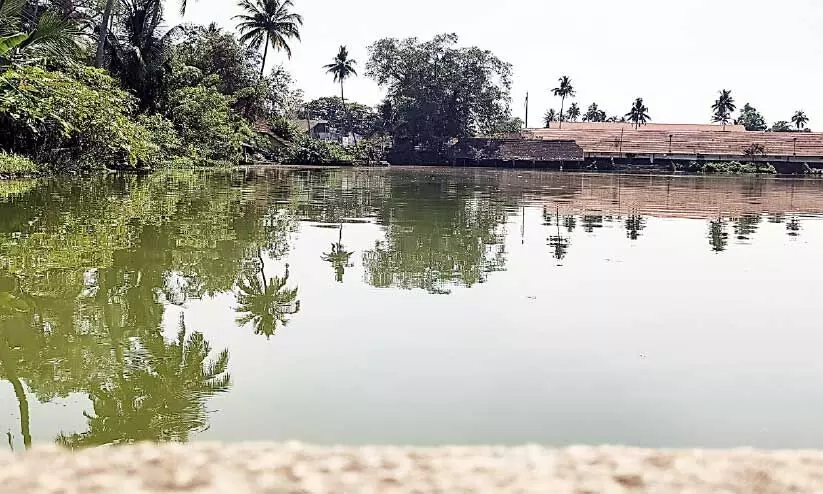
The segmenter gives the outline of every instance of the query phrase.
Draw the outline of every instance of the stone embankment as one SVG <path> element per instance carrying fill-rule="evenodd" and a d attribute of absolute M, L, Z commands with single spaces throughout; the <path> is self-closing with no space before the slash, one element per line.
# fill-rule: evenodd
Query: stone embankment
<path fill-rule="evenodd" d="M 0 492 L 21 494 L 38 493 L 126 494 L 137 493 L 375 493 L 533 493 L 537 494 L 680 493 L 707 493 L 774 494 L 823 492 L 823 452 L 811 451 L 765 452 L 750 450 L 708 451 L 696 450 L 669 451 L 611 447 L 575 447 L 557 451 L 535 446 L 515 447 L 447 447 L 441 448 L 359 447 L 320 447 L 297 444 L 233 444 L 196 443 L 190 444 L 151 445 L 146 444 L 124 447 L 101 447 L 72 453 L 52 447 L 40 447 L 22 455 L 0 454 Z"/>

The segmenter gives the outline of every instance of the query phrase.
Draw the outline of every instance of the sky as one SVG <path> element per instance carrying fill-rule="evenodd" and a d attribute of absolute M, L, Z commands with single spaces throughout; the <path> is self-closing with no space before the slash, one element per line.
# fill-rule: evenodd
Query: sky
<path fill-rule="evenodd" d="M 269 54 L 268 68 L 280 62 L 290 71 L 308 99 L 339 94 L 339 88 L 322 67 L 333 59 L 340 44 L 346 44 L 361 76 L 347 82 L 347 98 L 369 105 L 377 104 L 385 93 L 364 75 L 369 45 L 383 37 L 428 39 L 438 33 L 451 32 L 459 35 L 461 45 L 485 48 L 513 66 L 512 114 L 523 118 L 526 91 L 530 94 L 530 126 L 540 126 L 546 109 L 560 107 L 560 100 L 549 95 L 561 74 L 570 76 L 577 90 L 576 102 L 584 110 L 593 100 L 610 115 L 625 115 L 635 97 L 643 97 L 654 122 L 685 123 L 709 123 L 711 107 L 720 89 L 730 89 L 739 107 L 750 101 L 771 122 L 790 119 L 795 110 L 803 109 L 811 119 L 809 126 L 823 125 L 823 3 L 819 0 L 601 0 L 520 0 L 513 2 L 482 0 L 418 0 L 406 2 L 380 0 L 294 0 L 294 11 L 303 15 L 302 41 L 292 43 L 293 57 L 289 61 L 283 52 Z M 190 0 L 184 22 L 213 23 L 233 30 L 238 7 L 227 0 Z M 168 5 L 169 23 L 179 23 L 175 7 Z"/>

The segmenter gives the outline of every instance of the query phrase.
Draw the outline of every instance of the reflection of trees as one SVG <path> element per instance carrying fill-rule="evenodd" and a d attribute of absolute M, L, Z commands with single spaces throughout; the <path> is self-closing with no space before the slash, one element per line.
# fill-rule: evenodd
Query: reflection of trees
<path fill-rule="evenodd" d="M 800 223 L 796 217 L 792 217 L 786 224 L 787 234 L 791 237 L 797 237 L 800 235 L 801 227 Z"/>
<path fill-rule="evenodd" d="M 761 219 L 761 215 L 742 215 L 742 216 L 733 220 L 733 225 L 734 233 L 738 240 L 749 240 L 752 235 L 757 231 Z"/>
<path fill-rule="evenodd" d="M 560 226 L 560 218 L 559 207 L 556 212 L 555 218 L 556 234 L 549 237 L 549 246 L 553 248 L 553 257 L 557 260 L 563 260 L 567 254 L 570 243 L 569 238 L 561 235 Z M 544 209 L 544 224 L 551 227 L 551 215 Z"/>
<path fill-rule="evenodd" d="M 588 233 L 593 233 L 594 229 L 603 227 L 603 222 L 604 218 L 600 215 L 584 215 L 581 219 L 582 228 Z"/>
<path fill-rule="evenodd" d="M 342 243 L 342 231 L 343 227 L 341 223 L 339 231 L 339 238 L 337 243 L 332 243 L 330 252 L 326 253 L 323 253 L 322 259 L 332 265 L 335 272 L 335 278 L 337 282 L 342 283 L 346 267 L 353 267 L 350 263 L 350 259 L 353 253 L 351 251 L 347 251 Z"/>
<path fill-rule="evenodd" d="M 227 349 L 220 352 L 214 360 L 207 360 L 212 349 L 201 333 L 196 332 L 186 337 L 187 330 L 181 316 L 177 339 L 167 343 L 160 334 L 148 335 L 137 342 L 133 341 L 125 349 L 117 374 L 90 392 L 95 414 L 85 414 L 90 424 L 87 432 L 59 437 L 58 442 L 69 447 L 127 443 L 137 441 L 186 441 L 192 431 L 203 430 L 207 425 L 205 403 L 210 396 L 229 390 L 230 378 L 227 372 L 229 357 Z"/>
<path fill-rule="evenodd" d="M 568 215 L 563 218 L 564 223 L 564 227 L 565 227 L 568 233 L 573 233 L 576 227 L 577 223 L 576 217 L 573 215 Z"/>
<path fill-rule="evenodd" d="M 300 308 L 300 301 L 296 300 L 298 295 L 298 288 L 290 289 L 286 287 L 289 276 L 289 265 L 286 265 L 284 276 L 266 279 L 262 254 L 259 251 L 259 273 L 250 274 L 241 278 L 237 286 L 238 291 L 237 298 L 238 305 L 235 310 L 239 315 L 237 322 L 242 325 L 252 324 L 257 335 L 264 335 L 268 338 L 274 335 L 279 325 L 286 326 L 289 321 L 288 317 L 299 312 Z"/>
<path fill-rule="evenodd" d="M 710 221 L 709 236 L 710 244 L 714 252 L 723 252 L 726 248 L 728 244 L 728 234 L 726 230 L 726 221 L 719 217 L 717 218 L 719 219 Z"/>
<path fill-rule="evenodd" d="M 636 240 L 640 237 L 640 233 L 645 227 L 645 219 L 641 216 L 633 213 L 628 216 L 625 221 L 625 228 L 627 233 L 627 237 L 632 240 Z"/>
<path fill-rule="evenodd" d="M 19 403 L 23 444 L 29 444 L 28 404 L 34 396 L 41 403 L 76 392 L 88 393 L 94 406 L 87 432 L 60 437 L 67 445 L 82 445 L 139 440 L 185 440 L 192 432 L 206 428 L 205 400 L 228 388 L 228 353 L 222 352 L 209 359 L 209 345 L 200 333 L 187 334 L 183 324 L 176 340 L 167 343 L 162 336 L 162 323 L 167 303 L 184 304 L 186 299 L 230 291 L 261 247 L 283 256 L 294 227 L 293 217 L 278 198 L 258 184 L 241 189 L 230 186 L 230 176 L 160 173 L 145 177 L 100 177 L 49 182 L 20 196 L 13 207 L 0 202 L 0 378 L 11 382 Z"/>
<path fill-rule="evenodd" d="M 385 240 L 376 243 L 374 248 L 362 254 L 366 282 L 377 287 L 421 288 L 432 293 L 449 293 L 452 285 L 472 286 L 485 281 L 487 274 L 504 269 L 505 251 L 500 230 L 506 222 L 505 208 L 487 195 L 476 192 L 471 184 L 446 176 L 430 176 L 420 181 L 392 184 L 380 212 L 380 221 L 385 227 Z"/>

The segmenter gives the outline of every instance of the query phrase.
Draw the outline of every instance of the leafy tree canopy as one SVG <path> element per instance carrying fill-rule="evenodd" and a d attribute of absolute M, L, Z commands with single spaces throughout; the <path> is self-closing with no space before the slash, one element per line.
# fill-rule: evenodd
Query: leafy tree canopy
<path fill-rule="evenodd" d="M 764 117 L 761 113 L 747 102 L 741 109 L 739 117 L 735 121 L 735 125 L 743 125 L 747 131 L 763 131 L 767 130 L 768 126 Z"/>
<path fill-rule="evenodd" d="M 487 50 L 476 47 L 457 47 L 458 37 L 454 34 L 441 34 L 428 41 L 422 42 L 416 38 L 401 40 L 389 38 L 379 40 L 369 48 L 370 54 L 366 73 L 388 92 L 381 112 L 394 138 L 396 147 L 408 149 L 418 145 L 436 152 L 442 152 L 449 139 L 491 133 L 510 117 L 511 66 Z"/>

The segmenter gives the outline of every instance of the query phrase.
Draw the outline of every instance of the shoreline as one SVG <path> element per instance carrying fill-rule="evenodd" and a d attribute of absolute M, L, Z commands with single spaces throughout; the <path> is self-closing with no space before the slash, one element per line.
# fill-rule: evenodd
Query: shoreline
<path fill-rule="evenodd" d="M 487 446 L 420 448 L 388 446 L 347 447 L 310 446 L 298 443 L 253 443 L 243 444 L 191 443 L 187 444 L 144 444 L 116 447 L 107 446 L 72 452 L 52 446 L 37 446 L 26 454 L 0 453 L 0 483 L 6 491 L 20 494 L 61 492 L 118 493 L 288 493 L 398 493 L 427 492 L 550 493 L 554 494 L 632 492 L 669 493 L 755 493 L 818 492 L 823 484 L 823 451 L 762 451 L 751 449 L 717 450 L 657 450 L 612 446 L 551 449 L 538 446 L 504 447 Z"/>

